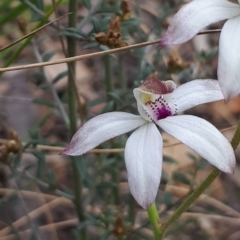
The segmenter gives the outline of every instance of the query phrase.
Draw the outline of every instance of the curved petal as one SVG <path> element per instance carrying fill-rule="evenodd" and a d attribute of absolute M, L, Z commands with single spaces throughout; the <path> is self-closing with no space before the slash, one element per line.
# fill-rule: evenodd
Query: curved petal
<path fill-rule="evenodd" d="M 181 116 L 177 116 L 169 117 L 165 119 L 161 120 L 157 123 L 161 128 L 171 135 L 175 137 L 188 146 L 201 156 L 207 160 L 212 164 L 222 171 L 228 173 L 233 173 L 234 168 L 236 163 L 234 152 L 228 140 L 211 124 L 205 120 L 194 116 L 183 115 Z"/>
<path fill-rule="evenodd" d="M 149 123 L 142 126 L 132 133 L 132 134 L 127 141 L 125 149 L 125 158 L 126 166 L 128 174 L 128 178 L 130 190 L 133 196 L 138 203 L 146 210 L 155 200 L 159 186 L 161 177 L 162 167 L 162 138 L 155 124 Z"/>
<path fill-rule="evenodd" d="M 240 68 L 240 17 L 236 17 L 229 20 L 225 23 L 220 36 L 219 49 L 218 73 L 219 83 L 223 93 L 225 100 L 229 100 L 234 97 L 240 93 L 240 76 L 239 72 Z"/>
<path fill-rule="evenodd" d="M 180 86 L 174 91 L 172 95 L 175 106 L 176 106 L 177 112 L 180 112 L 200 104 L 206 103 L 223 99 L 223 95 L 220 88 L 219 83 L 217 80 L 208 79 L 204 80 L 202 79 L 198 79 L 200 80 L 194 80 L 184 84 Z"/>
<path fill-rule="evenodd" d="M 74 156 L 83 154 L 102 143 L 107 140 L 130 131 L 142 125 L 147 122 L 141 117 L 129 113 L 121 112 L 114 112 L 102 114 L 93 118 L 86 123 L 76 132 L 71 141 L 67 147 L 62 153 L 63 154 L 70 155 Z"/>
<path fill-rule="evenodd" d="M 160 45 L 171 45 L 184 43 L 196 35 L 200 31 L 207 26 L 215 22 L 226 19 L 234 17 L 240 14 L 240 8 L 239 4 L 235 4 L 224 0 L 194 0 L 182 7 L 179 11 L 174 17 L 166 33 L 160 42 Z"/>

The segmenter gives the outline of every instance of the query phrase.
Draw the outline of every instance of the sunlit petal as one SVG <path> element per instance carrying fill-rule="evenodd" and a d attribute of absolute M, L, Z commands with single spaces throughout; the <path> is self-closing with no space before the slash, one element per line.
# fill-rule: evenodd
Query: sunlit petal
<path fill-rule="evenodd" d="M 200 79 L 201 80 L 194 80 L 184 84 L 180 86 L 174 91 L 172 95 L 175 106 L 176 106 L 177 112 L 180 112 L 200 104 L 206 103 L 223 99 L 223 95 L 220 88 L 219 83 L 217 80 L 208 79 L 204 80 Z"/>
<path fill-rule="evenodd" d="M 236 17 L 229 20 L 225 23 L 221 33 L 219 47 L 218 75 L 219 83 L 223 93 L 225 100 L 229 100 L 234 97 L 240 93 L 240 17 Z"/>
<path fill-rule="evenodd" d="M 162 169 L 162 138 L 155 124 L 149 123 L 142 126 L 132 133 L 127 141 L 125 149 L 125 158 L 126 166 L 128 174 L 128 179 L 130 190 L 135 199 L 143 208 L 147 209 L 155 200 L 160 182 Z"/>
<path fill-rule="evenodd" d="M 164 130 L 171 135 L 175 137 L 188 146 L 201 156 L 207 160 L 212 164 L 222 171 L 228 173 L 233 173 L 234 168 L 236 163 L 235 156 L 232 148 L 228 140 L 211 124 L 205 120 L 194 116 L 184 115 L 180 116 L 175 116 L 160 120 L 157 124 Z"/>
<path fill-rule="evenodd" d="M 135 129 L 142 125 L 146 122 L 144 119 L 139 116 L 134 115 L 129 113 L 121 112 L 114 112 L 110 113 L 105 113 L 91 119 L 78 130 L 73 137 L 71 141 L 67 147 L 62 153 L 63 154 L 70 155 L 74 156 L 83 154 L 97 146 L 107 140 Z"/>
<path fill-rule="evenodd" d="M 239 4 L 235 4 L 224 0 L 195 0 L 183 6 L 180 10 L 174 17 L 166 33 L 160 42 L 160 45 L 167 45 L 180 44 L 186 42 L 194 36 L 204 28 L 210 24 L 239 15 L 240 13 L 240 8 Z"/>

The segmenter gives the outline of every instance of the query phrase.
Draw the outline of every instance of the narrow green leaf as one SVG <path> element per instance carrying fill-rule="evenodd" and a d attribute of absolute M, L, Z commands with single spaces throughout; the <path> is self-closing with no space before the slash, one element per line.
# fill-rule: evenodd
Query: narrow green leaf
<path fill-rule="evenodd" d="M 6 13 L 0 14 L 0 26 L 4 26 L 3 25 L 16 19 L 16 16 L 18 16 L 23 12 L 27 10 L 27 7 L 23 4 L 19 4 L 18 6 L 14 7 L 13 7 L 8 11 L 4 12 Z"/>
<path fill-rule="evenodd" d="M 68 28 L 64 30 L 62 30 L 59 34 L 59 35 L 68 37 L 72 37 L 78 39 L 87 39 L 88 37 L 89 36 L 80 30 L 76 28 Z"/>
<path fill-rule="evenodd" d="M 56 105 L 52 102 L 48 101 L 44 99 L 41 99 L 37 98 L 33 100 L 33 104 L 34 103 L 42 105 L 45 105 L 49 107 L 54 108 L 55 106 Z"/>
<path fill-rule="evenodd" d="M 32 151 L 32 154 L 38 159 L 37 168 L 36 174 L 37 178 L 42 178 L 44 175 L 46 165 L 45 156 L 42 152 L 36 151 Z"/>
<path fill-rule="evenodd" d="M 43 73 L 41 72 L 35 72 L 33 75 L 33 76 L 36 80 L 40 82 L 44 82 L 45 81 L 45 77 Z"/>
<path fill-rule="evenodd" d="M 118 15 L 122 14 L 121 13 L 121 10 L 119 8 L 113 7 L 104 7 L 106 8 L 102 8 L 95 12 L 98 13 L 114 13 Z"/>
<path fill-rule="evenodd" d="M 43 62 L 45 62 L 49 61 L 56 52 L 57 51 L 51 51 L 47 53 L 43 56 Z"/>
<path fill-rule="evenodd" d="M 95 42 L 88 44 L 83 47 L 82 49 L 90 49 L 95 48 L 99 46 L 99 43 Z"/>
<path fill-rule="evenodd" d="M 56 188 L 56 179 L 55 174 L 52 170 L 48 170 L 47 175 L 49 186 L 49 190 L 54 191 Z"/>
<path fill-rule="evenodd" d="M 67 76 L 68 72 L 67 70 L 65 71 L 64 71 L 60 73 L 53 79 L 53 83 L 56 83 L 64 77 Z"/>
<path fill-rule="evenodd" d="M 178 164 L 178 162 L 172 158 L 167 156 L 163 156 L 163 161 L 169 163 Z"/>
<path fill-rule="evenodd" d="M 90 0 L 82 0 L 83 5 L 89 10 L 91 9 L 91 4 Z"/>
<path fill-rule="evenodd" d="M 92 23 L 94 28 L 94 32 L 96 33 L 101 32 L 101 27 L 99 23 L 99 20 L 93 17 L 92 19 Z"/>
<path fill-rule="evenodd" d="M 191 183 L 191 181 L 183 174 L 178 172 L 174 172 L 173 175 L 174 179 L 179 181 L 185 184 L 190 185 Z"/>
<path fill-rule="evenodd" d="M 101 98 L 97 98 L 88 102 L 87 103 L 86 105 L 88 109 L 89 108 L 105 102 L 105 100 Z"/>
<path fill-rule="evenodd" d="M 35 3 L 37 4 L 35 4 L 38 9 L 42 11 L 44 10 L 44 1 L 42 0 L 35 0 Z"/>

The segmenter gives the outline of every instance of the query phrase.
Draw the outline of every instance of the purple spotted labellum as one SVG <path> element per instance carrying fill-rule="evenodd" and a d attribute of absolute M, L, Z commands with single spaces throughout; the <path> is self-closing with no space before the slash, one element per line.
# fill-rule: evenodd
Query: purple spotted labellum
<path fill-rule="evenodd" d="M 162 155 L 163 141 L 161 135 L 156 126 L 157 125 L 165 131 L 178 139 L 187 145 L 200 155 L 222 171 L 228 173 L 232 173 L 235 166 L 235 158 L 233 150 L 227 139 L 212 125 L 203 119 L 189 115 L 175 116 L 177 113 L 200 104 L 224 99 L 217 80 L 195 80 L 185 84 L 177 88 L 173 81 L 160 81 L 154 78 L 149 78 L 133 91 L 140 116 L 137 116 L 130 113 L 120 112 L 115 112 L 102 114 L 90 120 L 78 130 L 67 147 L 63 152 L 63 154 L 75 156 L 83 154 L 107 140 L 136 129 L 130 136 L 126 143 L 124 156 L 128 175 L 128 179 L 130 190 L 136 201 L 146 210 L 155 200 L 160 183 L 162 168 Z"/>

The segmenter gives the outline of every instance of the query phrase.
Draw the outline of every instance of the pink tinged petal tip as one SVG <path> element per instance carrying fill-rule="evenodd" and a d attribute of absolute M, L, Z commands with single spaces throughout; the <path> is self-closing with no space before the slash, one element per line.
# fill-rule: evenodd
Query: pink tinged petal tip
<path fill-rule="evenodd" d="M 154 202 L 157 194 L 160 182 L 162 169 L 162 138 L 155 124 L 149 123 L 142 126 L 132 133 L 130 137 L 128 138 L 125 149 L 125 159 L 128 176 L 128 180 L 131 193 L 140 206 L 146 209 Z"/>
<path fill-rule="evenodd" d="M 194 0 L 189 3 L 183 6 L 179 11 L 174 17 L 164 36 L 163 37 L 160 42 L 160 46 L 169 45 L 174 45 L 181 44 L 188 41 L 204 28 L 209 25 L 216 22 L 226 19 L 234 17 L 240 14 L 240 9 L 239 5 L 229 2 L 225 0 Z"/>
<path fill-rule="evenodd" d="M 62 152 L 62 154 L 74 156 L 83 154 L 109 139 L 115 137 L 133 130 L 146 123 L 146 122 L 142 117 L 134 115 L 129 113 L 121 112 L 113 112 L 111 113 L 105 113 L 93 118 L 86 123 L 76 132 L 67 148 Z"/>

